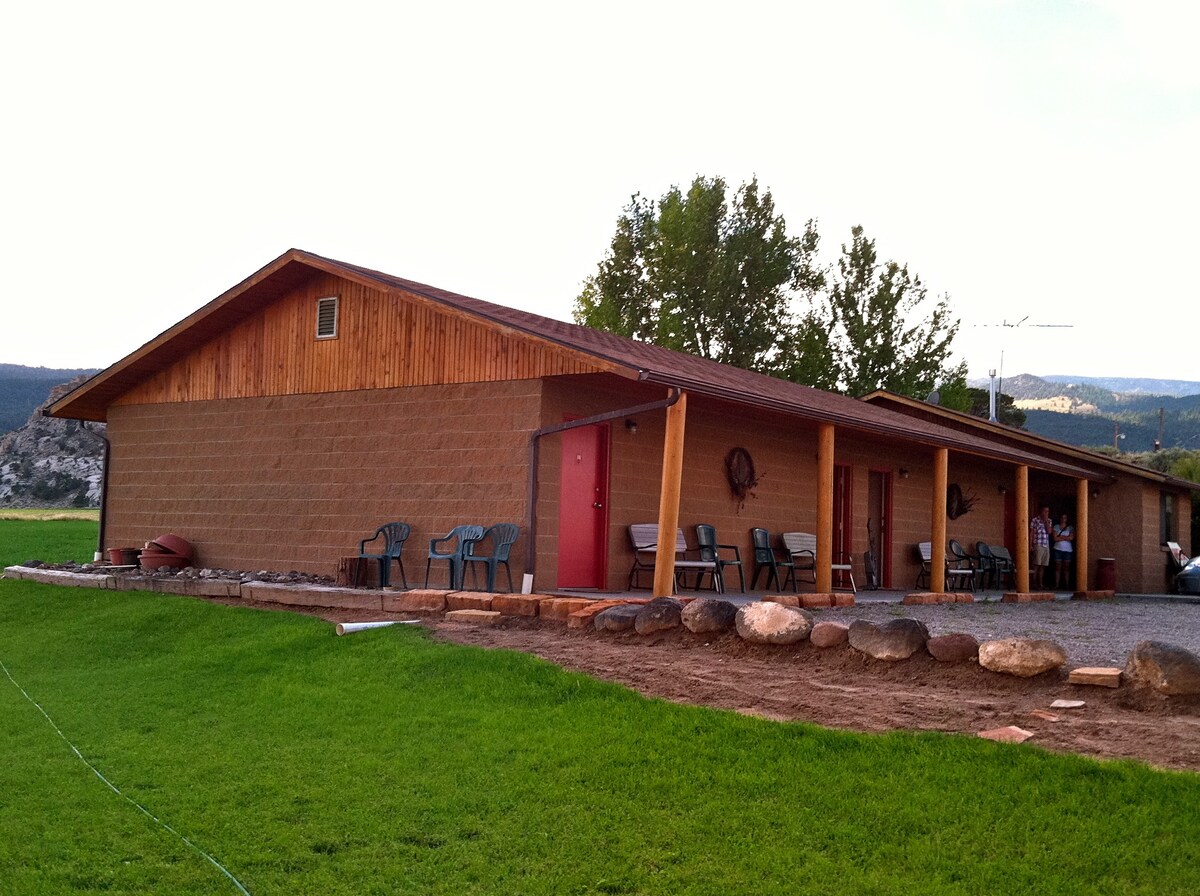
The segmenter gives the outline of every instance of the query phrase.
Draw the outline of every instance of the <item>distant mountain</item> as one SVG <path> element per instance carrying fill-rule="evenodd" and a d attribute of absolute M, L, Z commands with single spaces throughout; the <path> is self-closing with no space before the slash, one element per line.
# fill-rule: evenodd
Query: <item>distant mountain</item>
<path fill-rule="evenodd" d="M 1113 392 L 1146 395 L 1171 396 L 1177 397 L 1200 395 L 1200 382 L 1194 381 L 1142 378 L 1098 377 L 1086 377 L 1055 375 L 1047 375 L 1040 378 L 1050 383 L 1081 384 L 1096 386 Z"/>
<path fill-rule="evenodd" d="M 1162 446 L 1200 449 L 1200 383 L 1143 379 L 1061 377 L 1049 378 L 1023 374 L 1004 379 L 1000 387 L 1027 414 L 1026 427 L 1030 432 L 1070 444 L 1087 447 L 1116 446 L 1122 451 L 1152 451 L 1159 436 L 1161 420 Z M 1115 390 L 1116 385 L 1130 387 L 1130 391 Z"/>
<path fill-rule="evenodd" d="M 0 436 L 12 431 L 23 425 L 32 413 L 46 401 L 52 388 L 83 375 L 92 375 L 98 371 L 94 369 L 56 369 L 6 364 L 0 364 Z"/>
<path fill-rule="evenodd" d="M 101 486 L 104 426 L 97 424 L 83 424 L 79 421 L 44 417 L 37 406 L 22 426 L 0 438 L 0 507 L 98 507 Z M 87 373 L 47 391 L 42 403 L 59 398 L 86 380 Z"/>

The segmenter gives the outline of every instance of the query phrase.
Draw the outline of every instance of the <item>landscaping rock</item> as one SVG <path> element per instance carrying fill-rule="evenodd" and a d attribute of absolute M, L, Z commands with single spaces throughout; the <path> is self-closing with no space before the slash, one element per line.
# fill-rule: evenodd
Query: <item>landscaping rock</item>
<path fill-rule="evenodd" d="M 1165 695 L 1174 696 L 1200 695 L 1200 657 L 1183 648 L 1156 641 L 1142 641 L 1137 644 L 1127 660 L 1124 672 L 1127 679 L 1131 684 L 1150 688 Z"/>
<path fill-rule="evenodd" d="M 681 615 L 683 609 L 680 602 L 667 596 L 653 600 L 641 608 L 635 619 L 634 628 L 639 635 L 646 635 L 679 627 L 682 623 Z"/>
<path fill-rule="evenodd" d="M 755 602 L 742 607 L 736 612 L 735 623 L 739 636 L 747 642 L 782 645 L 798 643 L 808 637 L 813 626 L 813 615 L 803 610 L 775 603 Z"/>
<path fill-rule="evenodd" d="M 1069 671 L 1068 684 L 1117 688 L 1121 685 L 1122 670 L 1115 667 L 1080 667 Z"/>
<path fill-rule="evenodd" d="M 738 607 L 728 601 L 709 598 L 700 598 L 689 603 L 683 610 L 681 616 L 682 624 L 692 633 L 703 633 L 724 631 L 734 627 Z"/>
<path fill-rule="evenodd" d="M 842 623 L 823 621 L 815 624 L 810 634 L 810 640 L 815 647 L 822 648 L 828 648 L 847 643 L 848 639 L 849 626 Z"/>
<path fill-rule="evenodd" d="M 1007 726 L 1007 727 L 979 732 L 979 737 L 999 742 L 1012 743 L 1022 743 L 1034 736 L 1032 732 L 1021 728 L 1017 726 Z"/>
<path fill-rule="evenodd" d="M 909 618 L 900 618 L 878 625 L 862 620 L 856 620 L 849 627 L 848 640 L 851 647 L 875 659 L 893 661 L 909 658 L 924 647 L 929 639 L 928 630 L 923 622 Z"/>
<path fill-rule="evenodd" d="M 926 644 L 927 651 L 936 659 L 942 662 L 964 662 L 978 658 L 979 644 L 975 636 L 965 633 L 952 633 L 946 635 L 931 637 Z"/>
<path fill-rule="evenodd" d="M 622 605 L 608 608 L 595 616 L 594 625 L 597 631 L 622 632 L 632 630 L 636 624 L 636 619 L 642 608 L 640 605 Z"/>
<path fill-rule="evenodd" d="M 1067 662 L 1067 655 L 1061 646 L 1049 640 L 1012 638 L 988 641 L 979 646 L 979 664 L 991 671 L 1023 677 L 1032 677 L 1061 667 Z"/>

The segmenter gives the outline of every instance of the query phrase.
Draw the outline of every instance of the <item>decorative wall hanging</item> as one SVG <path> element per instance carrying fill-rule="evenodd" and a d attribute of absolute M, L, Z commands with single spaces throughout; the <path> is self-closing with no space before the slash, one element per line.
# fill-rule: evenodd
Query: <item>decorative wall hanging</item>
<path fill-rule="evenodd" d="M 956 519 L 969 512 L 978 501 L 978 497 L 972 493 L 964 494 L 959 484 L 950 484 L 947 489 L 947 516 L 951 519 Z"/>
<path fill-rule="evenodd" d="M 738 514 L 744 506 L 747 497 L 754 497 L 753 489 L 759 484 L 760 478 L 757 474 L 751 457 L 748 451 L 741 447 L 734 447 L 728 452 L 725 458 L 725 465 L 729 484 L 733 495 L 738 501 L 737 510 Z"/>

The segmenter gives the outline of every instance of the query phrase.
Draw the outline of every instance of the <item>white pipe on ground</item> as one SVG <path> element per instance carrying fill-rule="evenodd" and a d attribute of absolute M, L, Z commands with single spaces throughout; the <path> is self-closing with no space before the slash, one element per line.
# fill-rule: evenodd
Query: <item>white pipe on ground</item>
<path fill-rule="evenodd" d="M 336 634 L 339 636 L 376 628 L 386 627 L 397 624 L 419 624 L 419 620 L 393 620 L 389 621 L 376 621 L 352 623 L 338 623 L 336 626 Z"/>

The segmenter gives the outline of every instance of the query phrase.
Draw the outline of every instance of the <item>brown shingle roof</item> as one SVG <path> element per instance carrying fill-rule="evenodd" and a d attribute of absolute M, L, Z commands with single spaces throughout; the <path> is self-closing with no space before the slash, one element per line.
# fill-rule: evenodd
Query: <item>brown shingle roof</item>
<path fill-rule="evenodd" d="M 1026 465 L 1078 478 L 1108 478 L 1108 474 L 1079 457 L 1048 456 L 867 403 L 608 333 L 472 298 L 362 267 L 293 249 L 50 406 L 47 412 L 55 416 L 103 420 L 109 405 L 128 389 L 183 356 L 195 346 L 238 323 L 319 270 L 384 290 L 410 293 L 460 313 L 545 340 L 623 369 L 641 380 L 808 420 L 837 424 L 839 428 L 879 434 L 922 445 L 944 448 Z"/>

